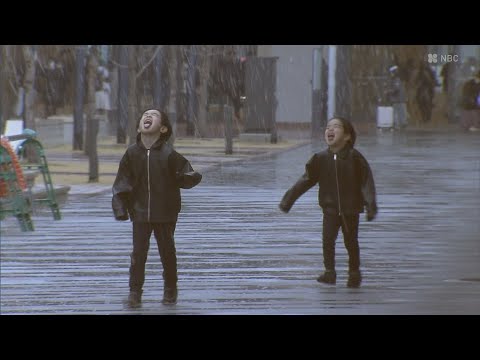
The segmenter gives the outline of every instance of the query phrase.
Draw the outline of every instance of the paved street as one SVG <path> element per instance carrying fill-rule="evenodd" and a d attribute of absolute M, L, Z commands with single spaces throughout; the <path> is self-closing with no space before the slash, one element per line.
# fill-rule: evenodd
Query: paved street
<path fill-rule="evenodd" d="M 364 281 L 360 289 L 347 289 L 347 259 L 342 236 L 337 239 L 337 286 L 318 284 L 315 279 L 323 268 L 321 238 L 322 219 L 315 188 L 306 193 L 294 206 L 288 215 L 278 211 L 278 204 L 285 191 L 302 174 L 305 163 L 312 154 L 325 146 L 323 141 L 272 156 L 239 163 L 225 164 L 205 172 L 203 182 L 194 189 L 182 191 L 183 208 L 177 225 L 176 238 L 179 273 L 179 300 L 177 305 L 168 307 L 161 304 L 163 289 L 160 263 L 155 242 L 150 247 L 142 308 L 134 310 L 124 309 L 123 301 L 128 293 L 128 270 L 131 245 L 131 223 L 117 222 L 112 217 L 110 191 L 101 194 L 71 193 L 61 202 L 62 221 L 54 221 L 48 209 L 39 209 L 34 217 L 35 232 L 21 232 L 15 219 L 10 217 L 1 223 L 1 279 L 0 314 L 306 314 L 480 314 L 480 138 L 479 134 L 411 132 L 358 137 L 357 146 L 371 164 L 377 186 L 379 214 L 375 221 L 367 223 L 362 216 L 359 235 Z"/>

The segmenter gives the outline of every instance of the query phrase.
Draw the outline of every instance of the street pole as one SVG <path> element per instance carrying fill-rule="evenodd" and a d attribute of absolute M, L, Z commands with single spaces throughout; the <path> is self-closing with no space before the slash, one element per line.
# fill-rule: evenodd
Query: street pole
<path fill-rule="evenodd" d="M 225 154 L 229 155 L 234 153 L 233 152 L 233 142 L 232 119 L 233 115 L 232 108 L 228 106 L 222 106 L 221 108 L 223 112 L 223 116 L 225 123 L 224 122 L 225 130 Z"/>
<path fill-rule="evenodd" d="M 335 76 L 336 72 L 336 53 L 337 47 L 334 45 L 330 45 L 328 51 L 328 102 L 327 109 L 328 119 L 331 119 L 335 114 L 336 98 L 335 94 L 336 88 Z"/>
<path fill-rule="evenodd" d="M 313 49 L 312 68 L 312 98 L 311 121 L 311 132 L 312 138 L 316 138 L 320 136 L 321 132 L 321 116 L 320 112 L 321 104 L 321 77 L 322 71 L 321 66 L 322 52 L 320 48 L 315 48 L 317 49 Z"/>

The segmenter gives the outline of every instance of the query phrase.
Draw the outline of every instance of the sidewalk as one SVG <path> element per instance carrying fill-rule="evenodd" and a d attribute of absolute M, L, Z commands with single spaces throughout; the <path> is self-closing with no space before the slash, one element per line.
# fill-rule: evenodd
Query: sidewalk
<path fill-rule="evenodd" d="M 6 314 L 202 315 L 480 315 L 480 222 L 480 163 L 478 159 L 480 136 L 469 133 L 395 133 L 391 136 L 359 136 L 358 148 L 368 159 L 374 173 L 379 211 L 376 221 L 366 222 L 363 215 L 359 223 L 363 283 L 359 289 L 347 288 L 348 260 L 341 233 L 336 241 L 337 284 L 333 286 L 317 283 L 316 278 L 323 268 L 321 235 L 322 219 L 316 192 L 313 188 L 302 196 L 288 215 L 279 211 L 278 204 L 285 191 L 300 175 L 311 152 L 325 147 L 322 141 L 257 161 L 247 161 L 240 166 L 223 166 L 205 174 L 201 184 L 190 191 L 182 192 L 182 206 L 175 238 L 178 259 L 179 299 L 176 306 L 164 306 L 161 302 L 163 290 L 162 269 L 155 242 L 151 246 L 147 262 L 142 308 L 128 309 L 124 304 L 128 289 L 132 223 L 117 221 L 112 216 L 111 193 L 106 192 L 95 196 L 71 195 L 61 207 L 62 219 L 54 222 L 49 208 L 39 208 L 34 217 L 35 231 L 21 232 L 15 217 L 7 217 L 1 224 L 1 256 L 0 313 Z M 104 155 L 116 167 L 116 155 Z M 72 154 L 67 151 L 62 160 L 68 157 L 73 164 Z M 197 158 L 200 167 L 200 157 L 206 157 L 204 150 Z M 197 143 L 190 149 L 200 151 Z"/>

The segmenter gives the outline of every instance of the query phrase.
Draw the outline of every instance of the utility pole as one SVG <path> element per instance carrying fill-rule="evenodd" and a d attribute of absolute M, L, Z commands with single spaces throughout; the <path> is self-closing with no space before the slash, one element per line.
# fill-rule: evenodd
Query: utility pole
<path fill-rule="evenodd" d="M 312 137 L 315 138 L 319 137 L 321 133 L 322 124 L 321 113 L 321 95 L 322 91 L 321 87 L 322 63 L 322 48 L 313 49 L 312 70 L 312 99 L 311 122 L 311 127 Z"/>
<path fill-rule="evenodd" d="M 328 54 L 328 102 L 327 109 L 328 119 L 332 118 L 335 114 L 336 98 L 335 94 L 336 92 L 336 81 L 335 77 L 336 71 L 336 55 L 337 47 L 334 45 L 329 45 Z"/>

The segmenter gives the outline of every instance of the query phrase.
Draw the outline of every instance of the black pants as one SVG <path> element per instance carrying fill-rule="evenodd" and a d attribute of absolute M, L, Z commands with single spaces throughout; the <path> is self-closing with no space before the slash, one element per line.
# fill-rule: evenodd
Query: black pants
<path fill-rule="evenodd" d="M 150 238 L 153 230 L 154 235 L 156 239 L 163 269 L 164 287 L 176 287 L 177 281 L 177 264 L 176 251 L 174 239 L 174 234 L 176 226 L 176 222 L 168 223 L 155 223 L 133 222 L 133 251 L 131 255 L 130 275 L 129 284 L 131 291 L 142 291 L 145 279 L 145 268 L 150 242 Z"/>
<path fill-rule="evenodd" d="M 337 214 L 332 214 L 324 213 L 323 218 L 323 251 L 324 265 L 326 270 L 335 270 L 335 244 L 338 234 L 341 227 L 344 239 L 344 243 L 348 253 L 349 259 L 349 271 L 355 271 L 359 270 L 360 264 L 360 255 L 358 237 L 359 215 L 344 215 L 345 223 L 343 222 L 341 217 Z"/>

